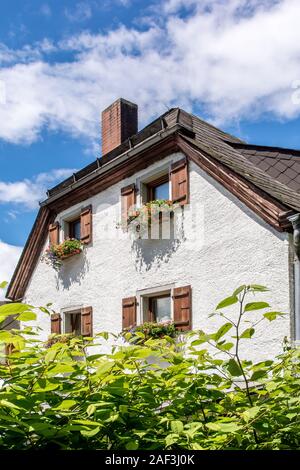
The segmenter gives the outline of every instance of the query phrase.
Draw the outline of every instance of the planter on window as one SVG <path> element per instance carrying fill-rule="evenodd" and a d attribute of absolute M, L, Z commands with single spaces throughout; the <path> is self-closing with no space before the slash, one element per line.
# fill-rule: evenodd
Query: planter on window
<path fill-rule="evenodd" d="M 156 223 L 161 224 L 170 220 L 170 215 L 172 215 L 177 205 L 174 205 L 172 201 L 168 200 L 155 200 L 142 205 L 139 209 L 129 210 L 127 220 L 121 222 L 117 224 L 117 228 L 122 228 L 128 230 L 142 239 L 145 234 L 149 235 L 150 226 Z"/>
<path fill-rule="evenodd" d="M 126 337 L 126 333 L 130 333 L 131 337 L 131 342 L 140 342 L 142 343 L 146 341 L 151 338 L 154 339 L 160 339 L 166 336 L 173 338 L 177 337 L 179 333 L 176 329 L 174 322 L 170 321 L 166 322 L 144 322 L 144 323 L 124 330 L 123 333 Z"/>
<path fill-rule="evenodd" d="M 59 270 L 63 263 L 62 262 L 66 259 L 81 253 L 83 249 L 83 245 L 81 241 L 76 239 L 66 239 L 63 243 L 59 244 L 53 244 L 48 247 L 42 257 L 42 261 L 43 261 L 52 266 L 54 269 Z"/>

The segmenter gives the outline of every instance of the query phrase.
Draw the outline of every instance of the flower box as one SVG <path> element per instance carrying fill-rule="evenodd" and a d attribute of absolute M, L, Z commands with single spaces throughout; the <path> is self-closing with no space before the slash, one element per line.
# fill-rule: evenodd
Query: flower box
<path fill-rule="evenodd" d="M 41 260 L 52 266 L 55 270 L 59 270 L 61 268 L 63 260 L 64 260 L 81 253 L 83 249 L 83 245 L 81 241 L 76 239 L 67 239 L 60 244 L 56 245 L 50 245 L 42 256 Z"/>
<path fill-rule="evenodd" d="M 81 250 L 76 250 L 70 253 L 66 254 L 65 254 L 61 256 L 60 257 L 61 260 L 63 260 L 74 256 L 81 253 Z"/>
<path fill-rule="evenodd" d="M 140 238 L 146 235 L 146 238 L 150 238 L 149 235 L 149 231 L 151 227 L 151 224 L 159 224 L 160 226 L 165 223 L 168 223 L 173 216 L 174 215 L 174 211 L 177 206 L 176 204 L 174 205 L 172 201 L 168 200 L 155 200 L 142 205 L 141 207 L 129 210 L 127 220 L 118 224 L 117 223 L 117 228 L 122 227 L 127 231 L 129 229 L 131 233 L 135 234 Z"/>

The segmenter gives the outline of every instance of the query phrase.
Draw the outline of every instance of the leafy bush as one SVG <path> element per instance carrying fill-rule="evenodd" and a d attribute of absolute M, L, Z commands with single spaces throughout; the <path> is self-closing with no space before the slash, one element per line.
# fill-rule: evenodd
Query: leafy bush
<path fill-rule="evenodd" d="M 0 448 L 5 449 L 134 449 L 298 449 L 300 445 L 300 397 L 299 350 L 288 347 L 276 358 L 255 363 L 240 357 L 240 345 L 242 341 L 251 341 L 255 333 L 254 313 L 263 312 L 259 321 L 272 321 L 282 314 L 271 310 L 266 302 L 246 302 L 247 294 L 262 293 L 267 289 L 260 286 L 242 286 L 218 305 L 215 315 L 227 320 L 215 333 L 193 332 L 186 334 L 185 354 L 179 351 L 176 340 L 169 337 L 146 340 L 144 344 L 134 344 L 128 336 L 129 344 L 113 348 L 111 354 L 98 354 L 94 343 L 111 340 L 112 336 L 104 332 L 93 338 L 71 338 L 66 342 L 57 342 L 46 348 L 36 337 L 32 328 L 27 327 L 20 331 L 0 331 L 0 341 L 6 344 L 14 344 L 14 352 L 6 358 L 7 363 L 0 365 L 1 386 L 0 393 Z M 12 304 L 0 306 L 0 323 L 10 314 L 27 321 L 35 319 L 35 310 L 31 305 Z M 235 317 L 223 311 L 229 307 L 238 309 Z M 45 315 L 50 312 L 42 308 Z"/>

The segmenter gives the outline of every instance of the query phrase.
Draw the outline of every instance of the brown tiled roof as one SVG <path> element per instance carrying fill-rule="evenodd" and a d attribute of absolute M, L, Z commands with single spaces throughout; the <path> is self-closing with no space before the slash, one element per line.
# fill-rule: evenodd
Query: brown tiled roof
<path fill-rule="evenodd" d="M 238 149 L 240 153 L 246 157 L 251 163 L 262 170 L 267 174 L 292 190 L 300 193 L 300 151 L 280 148 L 245 144 L 233 144 L 234 148 Z"/>

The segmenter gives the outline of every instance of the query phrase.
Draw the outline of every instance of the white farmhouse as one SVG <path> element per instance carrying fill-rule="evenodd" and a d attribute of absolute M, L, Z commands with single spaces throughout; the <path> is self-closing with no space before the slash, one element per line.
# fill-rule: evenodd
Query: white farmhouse
<path fill-rule="evenodd" d="M 299 271 L 300 151 L 251 145 L 221 131 L 179 108 L 172 109 L 138 132 L 137 106 L 120 98 L 102 113 L 102 142 L 103 156 L 49 191 L 41 207 L 7 292 L 7 297 L 13 301 L 20 300 L 35 305 L 44 305 L 51 301 L 56 314 L 50 319 L 42 314 L 37 321 L 46 339 L 51 332 L 75 332 L 91 335 L 102 331 L 119 332 L 124 328 L 146 321 L 174 320 L 179 329 L 217 329 L 215 317 L 207 318 L 218 302 L 240 285 L 252 283 L 267 285 L 270 290 L 268 298 L 274 308 L 290 314 L 260 328 L 249 354 L 256 357 L 278 353 L 284 336 L 294 340 L 300 339 L 300 280 Z M 82 241 L 83 250 L 64 257 L 59 270 L 40 260 L 49 244 L 56 245 L 70 238 Z M 151 222 L 140 218 L 146 203 L 158 200 L 168 201 L 160 212 L 154 204 Z"/>

